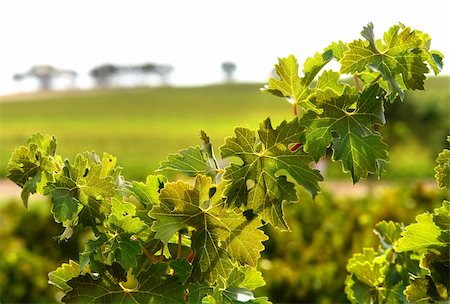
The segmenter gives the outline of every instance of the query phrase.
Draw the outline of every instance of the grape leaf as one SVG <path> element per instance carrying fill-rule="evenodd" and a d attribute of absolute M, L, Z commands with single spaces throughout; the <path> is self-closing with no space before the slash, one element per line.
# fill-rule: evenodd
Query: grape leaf
<path fill-rule="evenodd" d="M 438 165 L 434 169 L 436 173 L 435 178 L 437 182 L 439 187 L 442 188 L 446 187 L 446 188 L 450 189 L 450 150 L 446 149 L 445 149 L 440 153 L 439 153 L 437 158 L 436 161 Z"/>
<path fill-rule="evenodd" d="M 54 285 L 66 293 L 72 289 L 66 282 L 78 276 L 81 272 L 80 265 L 72 260 L 69 260 L 69 263 L 64 263 L 59 267 L 53 271 L 48 274 L 49 278 L 49 284 Z"/>
<path fill-rule="evenodd" d="M 167 264 L 163 263 L 157 263 L 151 265 L 147 271 L 143 271 L 139 273 L 136 278 L 138 282 L 136 289 L 128 289 L 124 287 L 119 283 L 107 276 L 101 276 L 97 279 L 92 278 L 90 274 L 79 276 L 67 282 L 72 289 L 61 299 L 65 303 L 115 303 L 119 304 L 124 303 L 174 303 L 185 304 L 185 289 L 182 285 L 177 283 L 173 277 L 166 275 Z"/>
<path fill-rule="evenodd" d="M 275 65 L 275 71 L 279 79 L 269 78 L 269 83 L 264 90 L 266 92 L 273 94 L 273 95 L 292 99 L 291 103 L 297 103 L 301 100 L 305 98 L 309 95 L 298 74 L 299 66 L 297 60 L 294 55 L 289 55 L 287 58 L 278 58 L 278 64 Z"/>
<path fill-rule="evenodd" d="M 192 265 L 185 259 L 179 259 L 172 261 L 169 263 L 171 268 L 173 269 L 178 282 L 185 284 L 191 275 L 192 271 Z"/>
<path fill-rule="evenodd" d="M 176 154 L 172 154 L 168 155 L 167 160 L 161 163 L 160 166 L 159 171 L 176 171 L 192 177 L 200 174 L 212 177 L 214 180 L 218 173 L 218 166 L 213 151 L 212 145 L 209 138 L 204 131 L 200 131 L 200 139 L 203 141 L 201 149 L 199 146 L 191 147 L 187 149 L 181 150 Z"/>
<path fill-rule="evenodd" d="M 131 184 L 129 188 L 130 192 L 147 208 L 147 207 L 151 208 L 154 204 L 159 204 L 159 194 L 160 190 L 164 187 L 164 183 L 168 182 L 163 175 L 149 175 L 146 179 L 146 183 L 134 181 Z"/>
<path fill-rule="evenodd" d="M 385 278 L 383 273 L 383 269 L 386 265 L 386 261 L 378 258 L 376 252 L 371 248 L 364 248 L 363 254 L 354 254 L 352 258 L 348 260 L 347 270 L 350 274 L 345 281 L 346 286 L 345 291 L 349 299 L 354 303 L 368 303 L 373 301 L 373 299 L 377 299 L 377 287 L 384 282 Z"/>
<path fill-rule="evenodd" d="M 194 304 L 205 303 L 202 301 L 207 295 L 212 294 L 213 288 L 209 285 L 204 283 L 200 283 L 196 282 L 197 283 L 193 283 L 189 284 L 189 289 L 188 287 L 189 293 L 189 304 Z"/>
<path fill-rule="evenodd" d="M 284 230 L 289 229 L 283 217 L 282 205 L 284 201 L 297 201 L 294 184 L 287 180 L 287 175 L 293 178 L 298 184 L 304 186 L 314 197 L 319 190 L 318 182 L 323 180 L 321 174 L 309 166 L 313 159 L 300 150 L 292 153 L 288 145 L 298 142 L 303 129 L 296 118 L 289 122 L 283 121 L 274 131 L 269 118 L 261 123 L 257 134 L 247 128 L 241 127 L 235 128 L 235 137 L 228 137 L 225 144 L 220 149 L 222 158 L 237 156 L 244 162 L 240 165 L 233 163 L 225 169 L 223 177 L 228 183 L 225 193 L 227 203 L 239 207 L 243 205 L 252 210 L 261 217 L 264 221 L 269 222 L 278 228 Z"/>
<path fill-rule="evenodd" d="M 230 274 L 227 280 L 224 288 L 216 287 L 213 294 L 216 301 L 216 303 L 232 304 L 251 303 L 270 303 L 265 297 L 255 298 L 252 290 L 265 285 L 265 283 L 260 272 L 253 267 L 245 266 L 243 267 L 236 267 Z"/>
<path fill-rule="evenodd" d="M 244 288 L 251 291 L 257 288 L 265 285 L 265 282 L 262 276 L 261 272 L 257 271 L 255 268 L 247 266 L 238 267 L 233 269 L 229 276 L 227 280 L 227 287 L 235 287 Z"/>
<path fill-rule="evenodd" d="M 434 74 L 437 75 L 439 74 L 443 67 L 443 61 L 444 55 L 440 52 L 436 50 L 433 50 L 429 52 L 430 56 L 429 60 L 427 60 L 427 62 L 433 70 Z"/>
<path fill-rule="evenodd" d="M 394 243 L 401 237 L 402 230 L 402 226 L 400 224 L 392 222 L 393 221 L 385 222 L 387 221 L 383 221 L 376 224 L 376 228 L 374 230 L 375 234 L 380 238 L 380 241 L 385 249 L 390 248 L 391 248 Z"/>
<path fill-rule="evenodd" d="M 275 71 L 278 78 L 269 78 L 269 84 L 262 90 L 273 95 L 286 98 L 291 104 L 299 104 L 306 110 L 311 110 L 320 113 L 320 109 L 316 107 L 309 97 L 311 91 L 309 87 L 315 77 L 320 71 L 332 58 L 333 54 L 331 50 L 325 50 L 325 53 L 317 53 L 312 57 L 307 58 L 303 66 L 304 77 L 300 78 L 298 74 L 299 65 L 295 56 L 291 55 L 285 58 L 279 58 L 278 62 L 275 66 Z"/>
<path fill-rule="evenodd" d="M 340 61 L 341 65 L 341 73 L 351 73 L 362 72 L 367 69 L 379 72 L 382 78 L 388 83 L 389 88 L 388 95 L 398 95 L 403 101 L 404 97 L 404 90 L 398 82 L 396 76 L 401 74 L 402 82 L 406 89 L 424 89 L 425 74 L 429 72 L 426 62 L 435 62 L 432 66 L 436 72 L 442 59 L 437 52 L 429 53 L 429 40 L 426 35 L 419 31 L 412 31 L 410 28 L 403 25 L 396 25 L 390 28 L 384 35 L 383 40 L 375 40 L 373 29 L 373 24 L 370 23 L 362 29 L 361 35 L 367 40 L 356 40 L 348 44 L 348 49 L 344 54 Z"/>
<path fill-rule="evenodd" d="M 103 200 L 97 200 L 90 197 L 88 199 L 88 204 L 84 205 L 78 215 L 81 223 L 84 227 L 100 225 L 106 220 L 106 216 L 111 213 L 109 204 Z"/>
<path fill-rule="evenodd" d="M 76 180 L 72 174 L 70 175 L 76 183 L 79 190 L 79 199 L 81 203 L 88 203 L 88 198 L 91 197 L 95 199 L 99 199 L 111 197 L 114 195 L 114 191 L 115 187 L 112 177 L 108 176 L 104 176 L 104 168 L 101 164 L 89 163 L 89 162 L 85 165 L 83 158 L 80 154 L 76 159 L 73 167 L 69 167 L 69 169 L 72 173 L 76 172 Z M 85 168 L 83 175 L 80 175 L 81 171 L 79 170 Z"/>
<path fill-rule="evenodd" d="M 192 234 L 192 248 L 196 253 L 194 260 L 194 276 L 200 276 L 212 282 L 219 276 L 226 278 L 233 267 L 230 258 L 240 262 L 255 265 L 260 253 L 264 248 L 262 244 L 267 238 L 258 228 L 262 225 L 258 219 L 248 220 L 244 215 L 225 210 L 220 195 L 220 190 L 210 198 L 210 189 L 215 186 L 211 183 L 211 178 L 200 175 L 196 178 L 194 187 L 182 181 L 166 184 L 160 195 L 161 205 L 153 207 L 149 215 L 156 219 L 152 228 L 156 233 L 156 237 L 166 243 L 178 231 L 184 228 L 194 228 L 195 230 Z M 252 248 L 244 248 L 249 245 Z"/>
<path fill-rule="evenodd" d="M 304 86 L 306 87 L 310 85 L 313 81 L 316 76 L 320 71 L 333 57 L 333 50 L 329 50 L 325 49 L 323 53 L 318 53 L 320 52 L 315 53 L 313 57 L 308 57 L 305 61 L 303 69 L 304 77 L 301 79 Z"/>
<path fill-rule="evenodd" d="M 340 74 L 331 70 L 323 72 L 318 78 L 316 87 L 313 95 L 316 99 L 318 106 L 323 102 L 332 98 L 336 98 L 343 95 L 345 91 L 350 89 L 350 86 L 344 83 L 339 83 Z"/>
<path fill-rule="evenodd" d="M 81 268 L 83 268 L 90 263 L 91 263 L 90 267 L 92 271 L 98 272 L 101 270 L 97 269 L 93 269 L 92 264 L 91 262 L 95 259 L 94 255 L 95 256 L 101 255 L 101 246 L 108 242 L 108 237 L 104 234 L 100 234 L 96 239 L 92 240 L 92 239 L 87 241 L 84 252 L 80 253 L 79 257 L 80 267 Z"/>
<path fill-rule="evenodd" d="M 73 220 L 78 210 L 78 189 L 75 183 L 70 178 L 65 176 L 61 176 L 60 178 L 53 182 L 48 183 L 44 190 L 44 195 L 50 195 L 52 204 L 53 202 L 52 210 L 55 220 L 59 223 Z"/>
<path fill-rule="evenodd" d="M 416 220 L 418 222 L 407 226 L 402 234 L 402 238 L 398 240 L 394 247 L 396 252 L 414 251 L 422 253 L 429 248 L 435 248 L 448 246 L 449 242 L 448 231 L 446 233 L 433 222 L 433 215 L 427 213 L 417 215 Z"/>
<path fill-rule="evenodd" d="M 305 150 L 317 161 L 325 155 L 327 147 L 332 143 L 333 153 L 333 160 L 341 160 L 344 171 L 350 171 L 354 182 L 366 177 L 368 173 L 381 173 L 382 163 L 388 161 L 387 146 L 382 140 L 381 136 L 374 129 L 375 124 L 381 125 L 385 123 L 383 103 L 379 87 L 375 85 L 365 90 L 359 95 L 354 95 L 349 92 L 339 97 L 324 101 L 321 106 L 325 110 L 321 115 L 311 112 L 305 113 L 300 122 L 306 129 L 306 137 Z"/>
<path fill-rule="evenodd" d="M 372 248 L 364 248 L 363 254 L 354 254 L 352 258 L 348 261 L 347 270 L 357 278 L 361 282 L 371 287 L 375 287 L 384 281 L 384 276 L 381 271 L 382 267 L 382 263 L 373 261 L 377 258 L 377 255 Z"/>
<path fill-rule="evenodd" d="M 140 242 L 131 238 L 128 235 L 122 234 L 115 238 L 115 242 L 112 249 L 114 251 L 117 262 L 126 270 L 137 266 L 137 256 L 142 254 L 142 250 Z"/>
<path fill-rule="evenodd" d="M 347 44 L 341 41 L 337 41 L 339 42 L 334 42 L 324 49 L 325 53 L 327 51 L 331 51 L 332 53 L 332 57 L 339 61 L 340 61 L 343 56 L 344 53 L 348 48 Z"/>
<path fill-rule="evenodd" d="M 424 303 L 422 304 L 428 303 L 432 303 L 432 298 L 427 294 L 428 292 L 430 278 L 417 278 L 413 280 L 412 280 L 411 284 L 406 287 L 405 291 L 406 297 L 410 304 L 411 303 Z"/>
<path fill-rule="evenodd" d="M 166 161 L 161 162 L 160 166 L 158 170 L 163 171 L 173 171 L 180 172 L 188 176 L 195 176 L 201 174 L 206 175 L 208 171 L 208 164 L 202 150 L 199 146 L 191 147 L 187 149 L 181 150 L 176 154 L 169 154 Z"/>
<path fill-rule="evenodd" d="M 137 256 L 142 255 L 142 248 L 138 239 L 146 241 L 150 233 L 150 230 L 147 224 L 136 215 L 136 208 L 132 203 L 126 202 L 116 197 L 111 199 L 111 213 L 104 223 L 105 226 L 110 228 L 113 232 L 113 234 L 109 239 L 110 247 L 115 257 L 122 267 L 126 270 L 137 265 Z"/>
<path fill-rule="evenodd" d="M 244 217 L 240 214 L 230 213 L 225 217 L 223 217 L 223 224 L 227 227 L 227 231 L 225 233 L 221 233 L 224 247 L 228 253 L 232 260 L 249 265 L 253 267 L 257 267 L 257 263 L 260 256 L 260 252 L 264 250 L 263 244 L 261 243 L 269 239 L 259 228 L 261 227 L 261 222 L 258 218 L 243 221 Z"/>
<path fill-rule="evenodd" d="M 22 188 L 21 197 L 26 207 L 27 206 L 29 195 L 37 192 L 39 187 L 43 188 L 47 182 L 52 180 L 53 173 L 58 169 L 59 162 L 56 159 L 56 140 L 53 136 L 36 133 L 31 136 L 27 142 L 27 146 L 21 146 L 14 151 L 8 163 L 7 168 L 8 173 L 7 177 Z"/>
<path fill-rule="evenodd" d="M 77 155 L 73 165 L 66 159 L 62 172 L 54 177 L 54 181 L 47 183 L 44 189 L 44 194 L 49 195 L 53 204 L 52 211 L 57 222 L 62 222 L 65 227 L 69 227 L 75 221 L 77 214 L 83 226 L 94 226 L 102 222 L 110 212 L 110 207 L 108 203 L 105 199 L 114 195 L 115 185 L 112 177 L 108 174 L 117 174 L 114 168 L 114 159 L 106 153 L 101 161 L 96 154 L 90 153 L 85 153 Z"/>
<path fill-rule="evenodd" d="M 444 201 L 441 207 L 435 209 L 433 215 L 433 221 L 439 228 L 444 230 L 445 231 L 450 231 L 450 202 L 446 201 Z"/>

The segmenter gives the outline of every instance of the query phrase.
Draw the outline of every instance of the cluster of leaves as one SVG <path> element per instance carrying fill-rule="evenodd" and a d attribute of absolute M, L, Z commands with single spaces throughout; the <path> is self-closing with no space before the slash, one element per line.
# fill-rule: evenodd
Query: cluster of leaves
<path fill-rule="evenodd" d="M 348 275 L 346 281 L 346 292 L 350 300 L 354 303 L 402 303 L 406 302 L 415 303 L 424 303 L 450 301 L 450 205 L 449 201 L 444 201 L 441 207 L 434 210 L 432 214 L 426 212 L 416 216 L 416 222 L 405 227 L 398 223 L 382 221 L 376 225 L 375 232 L 379 237 L 381 243 L 378 253 L 372 248 L 364 248 L 363 254 L 356 254 L 349 261 L 347 265 Z M 438 165 L 435 169 L 436 173 L 436 179 L 440 187 L 448 187 L 448 178 L 450 162 L 449 150 L 445 149 L 437 158 Z"/>
<path fill-rule="evenodd" d="M 413 223 L 415 215 L 435 208 L 441 204 L 444 199 L 448 199 L 448 193 L 421 183 L 402 186 L 395 184 L 376 186 L 363 195 L 354 195 L 336 190 L 325 185 L 323 191 L 315 200 L 303 199 L 302 203 L 287 210 L 286 217 L 292 233 L 283 233 L 270 226 L 263 228 L 270 239 L 264 243 L 265 247 L 259 267 L 267 284 L 256 292 L 262 295 L 266 295 L 276 303 L 348 303 L 344 290 L 347 273 L 345 266 L 355 252 L 360 252 L 361 248 L 368 247 L 376 248 L 379 244 L 378 238 L 373 234 L 373 229 L 378 222 L 387 219 L 398 222 Z"/>
<path fill-rule="evenodd" d="M 303 68 L 303 77 L 299 77 L 298 72 L 299 66 L 294 56 L 279 59 L 276 71 L 279 79 L 271 78 L 264 91 L 285 98 L 294 105 L 294 111 L 299 105 L 303 113 L 299 123 L 304 127 L 302 142 L 304 149 L 316 162 L 325 155 L 327 148 L 331 147 L 333 151 L 332 160 L 342 162 L 343 171 L 350 172 L 354 183 L 371 173 L 380 175 L 384 163 L 388 161 L 387 147 L 377 129 L 385 123 L 384 108 L 384 101 L 403 100 L 405 90 L 424 89 L 423 84 L 430 67 L 437 75 L 443 64 L 443 55 L 438 51 L 430 50 L 430 37 L 421 31 L 413 30 L 401 24 L 393 26 L 385 33 L 382 40 L 374 38 L 373 26 L 370 22 L 361 33 L 365 40 L 359 39 L 347 44 L 341 41 L 335 42 L 313 57 L 307 59 Z M 314 87 L 312 83 L 319 71 L 334 58 L 340 63 L 340 71 L 325 70 L 318 78 Z M 339 80 L 344 73 L 353 75 L 356 86 L 351 86 Z"/>
<path fill-rule="evenodd" d="M 70 239 L 73 230 L 78 224 L 91 228 L 95 237 L 87 242 L 84 252 L 80 253 L 78 262 L 70 261 L 49 274 L 49 281 L 67 293 L 62 301 L 69 303 L 98 302 L 122 303 L 131 300 L 150 303 L 197 303 L 207 295 L 221 303 L 239 303 L 243 299 L 250 303 L 268 303 L 264 298 L 255 299 L 251 291 L 265 283 L 255 266 L 266 237 L 259 228 L 262 224 L 259 218 L 246 216 L 226 207 L 219 191 L 206 174 L 197 176 L 194 185 L 181 181 L 168 184 L 163 176 L 149 176 L 145 182 L 126 182 L 120 174 L 120 168 L 115 166 L 116 159 L 107 153 L 101 158 L 93 153 L 79 154 L 73 163 L 56 155 L 56 140 L 52 136 L 36 133 L 28 141 L 28 145 L 19 147 L 13 154 L 8 167 L 9 178 L 23 187 L 22 197 L 25 203 L 31 193 L 37 192 L 50 196 L 54 219 L 66 228 L 58 240 Z"/>
<path fill-rule="evenodd" d="M 15 150 L 8 165 L 8 177 L 23 188 L 22 199 L 26 205 L 30 194 L 37 192 L 51 197 L 54 220 L 66 227 L 59 240 L 69 239 L 76 225 L 90 228 L 95 237 L 87 243 L 77 262 L 71 261 L 50 274 L 50 282 L 66 292 L 63 301 L 68 303 L 93 302 L 198 303 L 202 301 L 213 303 L 268 303 L 267 298 L 254 298 L 252 291 L 265 283 L 256 268 L 266 236 L 260 229 L 266 222 L 283 231 L 290 229 L 283 216 L 283 204 L 298 201 L 296 186 L 303 186 L 313 197 L 320 191 L 318 183 L 324 179 L 310 164 L 325 156 L 328 146 L 333 149 L 333 160 L 342 162 L 343 170 L 351 173 L 354 183 L 371 173 L 379 174 L 388 158 L 387 148 L 375 127 L 385 123 L 384 100 L 402 99 L 405 89 L 423 89 L 423 82 L 430 66 L 437 74 L 442 64 L 442 55 L 436 51 L 429 51 L 430 36 L 401 25 L 392 27 L 384 36 L 383 41 L 373 39 L 373 27 L 370 23 L 361 33 L 365 39 L 346 44 L 342 42 L 335 43 L 305 62 L 302 77 L 298 76 L 298 64 L 294 56 L 280 59 L 276 69 L 278 78 L 271 78 L 265 91 L 287 99 L 302 110 L 300 114 L 274 128 L 269 118 L 261 122 L 258 131 L 239 126 L 219 149 L 221 158 L 230 160 L 231 164 L 223 169 L 219 168 L 209 138 L 202 132 L 202 147 L 192 147 L 169 156 L 161 165 L 161 171 L 177 171 L 195 179 L 190 183 L 184 181 L 168 182 L 163 175 L 150 175 L 145 182 L 127 182 L 121 175 L 114 157 L 106 153 L 101 157 L 93 153 L 79 154 L 72 163 L 56 154 L 56 141 L 54 137 L 37 133 L 28 140 L 28 144 Z M 333 59 L 341 64 L 340 73 L 329 70 L 319 73 Z M 340 81 L 341 75 L 354 74 L 356 87 Z"/>

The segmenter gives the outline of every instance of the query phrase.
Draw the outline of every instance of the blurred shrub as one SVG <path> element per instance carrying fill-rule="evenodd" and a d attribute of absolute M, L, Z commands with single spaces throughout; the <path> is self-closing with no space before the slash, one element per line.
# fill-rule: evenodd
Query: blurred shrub
<path fill-rule="evenodd" d="M 284 233 L 276 230 L 269 226 L 265 229 L 270 238 L 265 244 L 266 248 L 260 263 L 260 267 L 267 284 L 259 293 L 267 295 L 275 303 L 343 303 L 347 302 L 344 290 L 344 281 L 347 274 L 345 266 L 352 253 L 361 251 L 363 247 L 373 247 L 377 245 L 378 239 L 373 233 L 373 228 L 378 221 L 385 220 L 392 220 L 407 224 L 413 222 L 416 215 L 426 210 L 431 210 L 441 202 L 444 194 L 433 187 L 423 184 L 418 185 L 411 188 L 377 186 L 373 188 L 367 184 L 368 195 L 351 197 L 347 195 L 343 196 L 341 190 L 337 189 L 331 193 L 324 193 L 318 196 L 315 201 L 305 200 L 295 205 L 286 206 L 287 219 L 292 232 Z"/>
<path fill-rule="evenodd" d="M 435 155 L 448 145 L 445 140 L 450 128 L 450 122 L 449 118 L 450 110 L 450 90 L 448 90 L 450 83 L 450 77 L 438 77 L 427 81 L 427 91 L 414 91 L 406 93 L 405 102 L 397 102 L 386 106 L 385 113 L 388 123 L 381 129 L 384 140 L 392 147 L 400 146 L 412 140 L 420 144 L 421 148 L 426 147 L 431 152 L 430 157 L 434 160 Z"/>
<path fill-rule="evenodd" d="M 341 303 L 347 301 L 344 292 L 344 281 L 347 274 L 345 265 L 354 252 L 360 252 L 363 247 L 374 247 L 378 241 L 372 230 L 375 224 L 382 220 L 392 220 L 407 224 L 413 221 L 415 215 L 438 206 L 446 194 L 426 184 L 416 184 L 407 188 L 395 186 L 381 186 L 375 183 L 372 189 L 370 182 L 362 193 L 355 193 L 333 188 L 333 192 L 325 192 L 318 196 L 315 201 L 304 199 L 300 203 L 286 206 L 286 216 L 292 232 L 282 233 L 269 226 L 264 227 L 270 237 L 259 266 L 267 282 L 266 286 L 258 291 L 262 295 L 268 295 L 274 303 Z M 55 223 L 51 215 L 51 207 L 49 202 L 45 200 L 31 201 L 28 212 L 20 201 L 0 201 L 0 295 L 1 303 L 55 303 L 61 297 L 56 288 L 49 286 L 47 274 L 69 259 L 78 260 L 78 253 L 84 245 L 87 236 L 84 231 L 75 231 L 74 236 L 67 242 L 58 243 L 53 238 L 62 232 L 61 226 Z M 300 197 L 309 197 L 299 189 Z"/>
<path fill-rule="evenodd" d="M 28 212 L 21 202 L 17 200 L 0 201 L 0 303 L 54 303 L 62 296 L 57 294 L 58 289 L 48 285 L 48 272 L 52 271 L 69 258 L 78 259 L 80 232 L 76 233 L 74 238 L 67 242 L 57 243 L 53 238 L 62 232 L 61 226 L 53 221 L 50 209 L 50 204 L 47 200 L 31 201 Z"/>

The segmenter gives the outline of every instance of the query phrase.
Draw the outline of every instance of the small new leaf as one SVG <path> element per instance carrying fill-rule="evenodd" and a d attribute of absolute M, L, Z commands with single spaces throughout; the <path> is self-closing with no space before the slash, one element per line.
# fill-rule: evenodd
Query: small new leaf
<path fill-rule="evenodd" d="M 295 56 L 291 55 L 286 58 L 279 58 L 278 62 L 275 66 L 275 71 L 278 78 L 269 78 L 269 84 L 262 90 L 279 97 L 283 97 L 293 104 L 299 104 L 306 110 L 311 110 L 319 113 L 322 111 L 308 98 L 311 93 L 309 86 L 320 71 L 332 58 L 333 54 L 331 50 L 327 50 L 323 53 L 316 53 L 313 57 L 307 58 L 304 64 L 303 73 L 304 71 L 304 77 L 300 78 L 298 74 L 299 70 L 299 66 Z"/>
<path fill-rule="evenodd" d="M 159 194 L 160 190 L 164 187 L 164 185 L 167 181 L 163 175 L 149 175 L 146 179 L 146 183 L 134 181 L 131 184 L 129 188 L 130 192 L 147 208 L 151 208 L 154 205 L 159 203 Z"/>

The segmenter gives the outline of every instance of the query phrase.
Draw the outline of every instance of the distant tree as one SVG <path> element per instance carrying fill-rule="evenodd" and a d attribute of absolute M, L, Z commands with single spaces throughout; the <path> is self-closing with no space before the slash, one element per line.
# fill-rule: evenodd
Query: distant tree
<path fill-rule="evenodd" d="M 153 63 L 146 63 L 135 67 L 139 69 L 141 74 L 145 76 L 146 75 L 155 75 L 159 76 L 161 83 L 161 85 L 166 86 L 169 84 L 168 78 L 170 74 L 173 70 L 173 67 L 169 65 L 161 65 Z"/>
<path fill-rule="evenodd" d="M 138 66 L 141 72 L 141 73 L 146 74 L 151 74 L 156 73 L 156 69 L 158 68 L 158 65 L 153 63 L 146 63 L 139 66 Z"/>
<path fill-rule="evenodd" d="M 117 75 L 121 69 L 121 68 L 115 65 L 109 64 L 104 64 L 93 68 L 90 72 L 90 76 L 93 77 L 98 87 L 107 87 L 111 86 L 111 82 L 113 78 L 113 77 Z"/>
<path fill-rule="evenodd" d="M 161 80 L 161 85 L 166 86 L 170 85 L 169 84 L 169 76 L 172 72 L 173 71 L 173 67 L 169 65 L 159 65 L 156 70 L 156 74 L 159 75 L 159 76 Z"/>
<path fill-rule="evenodd" d="M 232 62 L 223 62 L 222 65 L 222 69 L 225 74 L 225 79 L 227 83 L 233 82 L 233 73 L 235 72 L 236 68 L 236 64 Z"/>
<path fill-rule="evenodd" d="M 52 87 L 52 82 L 55 78 L 60 77 L 66 76 L 70 77 L 73 82 L 77 75 L 76 71 L 69 70 L 59 69 L 49 65 L 36 65 L 31 68 L 27 72 L 23 73 L 19 73 L 14 75 L 14 80 L 19 81 L 29 77 L 37 79 L 39 82 L 40 90 L 50 90 Z"/>

